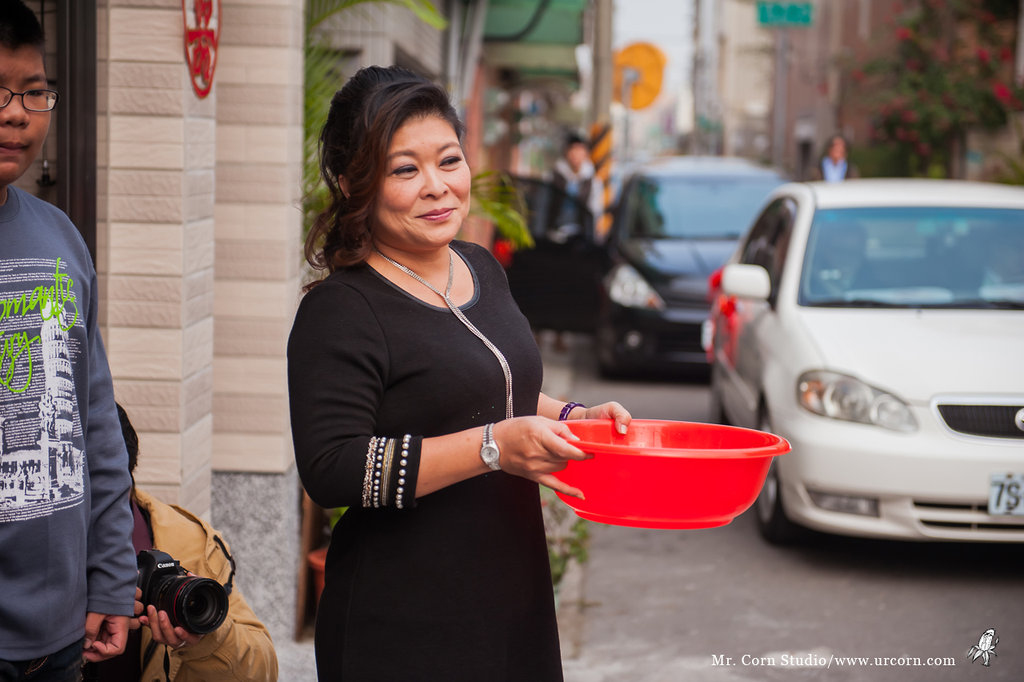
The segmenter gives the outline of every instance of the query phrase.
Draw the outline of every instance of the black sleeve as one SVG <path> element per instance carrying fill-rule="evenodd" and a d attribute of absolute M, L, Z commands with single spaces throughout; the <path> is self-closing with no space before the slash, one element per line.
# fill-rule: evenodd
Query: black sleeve
<path fill-rule="evenodd" d="M 298 473 L 311 499 L 324 508 L 361 505 L 367 468 L 367 452 L 372 435 L 397 436 L 402 434 L 375 434 L 376 417 L 386 383 L 388 348 L 387 339 L 372 308 L 361 293 L 344 283 L 326 281 L 313 288 L 301 301 L 288 341 L 288 380 L 291 427 Z M 416 459 L 405 478 L 406 500 L 413 501 L 421 438 L 414 438 L 410 457 Z"/>

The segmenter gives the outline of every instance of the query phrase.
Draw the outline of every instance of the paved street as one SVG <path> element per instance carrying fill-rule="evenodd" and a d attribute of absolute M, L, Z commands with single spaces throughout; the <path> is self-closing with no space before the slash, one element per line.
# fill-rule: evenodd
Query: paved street
<path fill-rule="evenodd" d="M 666 682 L 680 680 L 890 680 L 913 681 L 956 680 L 1019 680 L 1024 666 L 1024 582 L 1021 578 L 1024 546 L 895 543 L 816 535 L 805 547 L 781 549 L 763 543 L 748 512 L 723 528 L 695 531 L 647 530 L 591 524 L 590 557 L 582 572 L 582 606 L 573 641 L 564 642 L 566 682 Z M 615 398 L 627 404 L 636 417 L 706 420 L 706 385 L 699 382 L 603 381 L 594 376 L 586 343 L 576 340 L 570 394 L 585 403 Z M 1000 640 L 989 668 L 965 656 L 987 628 L 995 628 Z M 577 617 L 563 605 L 562 616 Z"/>

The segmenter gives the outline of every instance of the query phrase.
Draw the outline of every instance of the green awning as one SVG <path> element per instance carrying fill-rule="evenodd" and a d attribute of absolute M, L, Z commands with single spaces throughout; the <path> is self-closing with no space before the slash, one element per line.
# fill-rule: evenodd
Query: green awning
<path fill-rule="evenodd" d="M 583 42 L 583 13 L 588 0 L 490 0 L 484 27 L 484 52 L 487 62 L 495 67 L 512 69 L 524 76 L 560 76 L 575 81 L 577 76 L 575 47 Z"/>

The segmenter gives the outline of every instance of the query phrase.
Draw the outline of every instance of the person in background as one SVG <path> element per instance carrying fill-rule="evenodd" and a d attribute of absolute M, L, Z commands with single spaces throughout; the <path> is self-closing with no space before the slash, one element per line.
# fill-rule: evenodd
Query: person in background
<path fill-rule="evenodd" d="M 603 184 L 600 178 L 596 176 L 594 166 L 590 159 L 590 148 L 588 142 L 577 133 L 570 133 L 566 140 L 563 156 L 556 160 L 551 178 L 553 186 L 581 204 L 588 210 L 595 226 L 604 210 L 603 201 Z M 558 207 L 551 229 L 555 229 L 568 222 L 578 222 L 577 217 L 578 208 L 570 201 L 567 205 Z"/>
<path fill-rule="evenodd" d="M 567 135 L 562 157 L 556 160 L 551 177 L 551 184 L 558 191 L 552 194 L 554 199 L 549 207 L 546 230 L 548 238 L 557 243 L 566 243 L 570 238 L 582 236 L 589 240 L 597 240 L 597 223 L 604 211 L 604 193 L 602 181 L 596 174 L 594 165 L 590 159 L 590 146 L 586 139 L 574 132 Z M 554 330 L 553 347 L 557 352 L 569 352 L 569 334 L 562 330 Z M 541 330 L 536 330 L 539 344 Z"/>
<path fill-rule="evenodd" d="M 19 0 L 0 2 L 0 292 L 0 501 L 0 681 L 42 680 L 56 682 L 81 680 L 82 660 L 100 661 L 123 652 L 133 609 L 137 569 L 131 542 L 130 476 L 114 403 L 111 377 L 98 323 L 97 278 L 92 258 L 78 230 L 62 211 L 13 185 L 34 163 L 47 136 L 58 93 L 50 89 L 45 71 L 43 30 L 34 12 Z"/>
<path fill-rule="evenodd" d="M 309 264 L 329 275 L 309 285 L 296 313 L 287 348 L 291 425 L 298 472 L 311 499 L 323 508 L 350 507 L 334 527 L 326 562 L 326 582 L 317 613 L 315 646 L 319 679 L 459 681 L 504 680 L 561 681 L 561 659 L 538 483 L 576 497 L 585 494 L 554 477 L 569 461 L 586 459 L 564 419 L 612 419 L 621 433 L 627 430 L 631 415 L 614 401 L 589 408 L 541 394 L 543 365 L 528 323 L 511 296 L 504 270 L 485 247 L 456 239 L 469 210 L 471 175 L 462 146 L 463 127 L 443 87 L 402 68 L 362 68 L 334 96 L 321 135 L 321 173 L 332 203 L 314 224 L 305 247 Z"/>
<path fill-rule="evenodd" d="M 169 555 L 193 575 L 215 580 L 229 589 L 227 617 L 214 631 L 204 634 L 195 634 L 172 624 L 166 611 L 157 611 L 153 605 L 143 606 L 141 589 L 136 587 L 135 622 L 124 654 L 94 666 L 86 666 L 86 682 L 151 682 L 169 679 L 179 682 L 275 682 L 278 677 L 278 661 L 270 635 L 246 601 L 234 580 L 235 568 L 229 546 L 209 524 L 181 507 L 165 504 L 134 485 L 134 473 L 139 453 L 138 436 L 124 408 L 118 403 L 117 410 L 129 456 L 129 470 L 133 473 L 132 506 L 134 521 L 133 543 L 136 551 L 157 549 Z"/>
<path fill-rule="evenodd" d="M 848 145 L 843 135 L 835 134 L 829 138 L 825 153 L 816 167 L 812 179 L 817 180 L 823 180 L 827 182 L 836 182 L 859 177 L 859 173 L 856 167 L 848 160 Z"/>

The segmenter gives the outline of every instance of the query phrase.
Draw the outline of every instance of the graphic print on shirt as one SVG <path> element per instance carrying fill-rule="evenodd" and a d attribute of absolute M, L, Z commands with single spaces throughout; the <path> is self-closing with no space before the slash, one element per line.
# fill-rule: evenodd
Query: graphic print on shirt
<path fill-rule="evenodd" d="M 84 442 L 73 373 L 74 360 L 83 352 L 84 322 L 80 317 L 72 278 L 61 270 L 61 259 L 0 259 L 0 523 L 23 520 L 50 515 L 55 511 L 81 504 L 84 499 Z"/>

